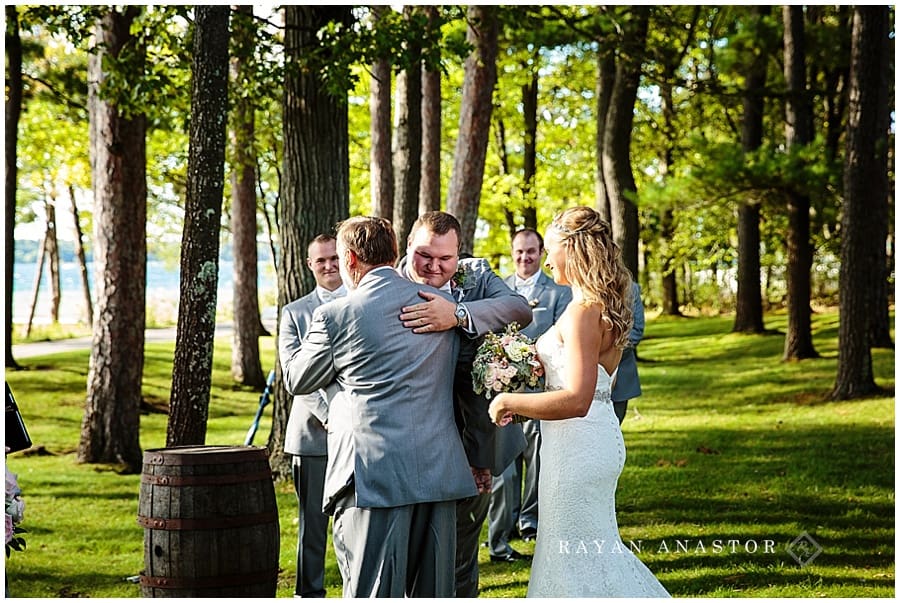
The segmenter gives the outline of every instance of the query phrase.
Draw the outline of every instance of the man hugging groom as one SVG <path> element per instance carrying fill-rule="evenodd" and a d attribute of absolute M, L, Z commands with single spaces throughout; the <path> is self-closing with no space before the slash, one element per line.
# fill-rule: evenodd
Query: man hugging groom
<path fill-rule="evenodd" d="M 471 363 L 483 335 L 515 322 L 524 327 L 533 320 L 530 305 L 497 277 L 484 260 L 458 260 L 460 223 L 446 212 L 427 212 L 413 225 L 406 257 L 396 270 L 397 244 L 390 222 L 381 218 L 355 217 L 338 225 L 337 250 L 341 275 L 350 292 L 347 296 L 318 307 L 300 347 L 281 360 L 286 390 L 294 394 L 308 394 L 335 382 L 340 390 L 326 408 L 316 404 L 310 410 L 327 428 L 328 458 L 324 492 L 324 511 L 334 514 L 333 539 L 346 597 L 476 597 L 478 592 L 477 543 L 490 498 L 491 475 L 498 475 L 524 448 L 526 442 L 518 425 L 505 428 L 517 437 L 495 438 L 496 429 L 487 413 L 487 401 L 472 392 Z"/>
<path fill-rule="evenodd" d="M 391 223 L 381 218 L 355 217 L 341 223 L 336 237 L 341 274 L 351 293 L 317 308 L 302 344 L 292 357 L 282 359 L 286 389 L 296 394 L 312 393 L 336 380 L 343 391 L 332 400 L 327 415 L 319 417 L 328 429 L 328 466 L 324 493 L 325 509 L 334 514 L 334 544 L 346 597 L 451 597 L 455 595 L 456 501 L 476 494 L 476 488 L 456 426 L 453 404 L 453 376 L 460 341 L 453 330 L 416 335 L 398 320 L 401 308 L 421 301 L 420 290 L 449 298 L 439 290 L 406 280 L 396 271 L 397 245 Z"/>

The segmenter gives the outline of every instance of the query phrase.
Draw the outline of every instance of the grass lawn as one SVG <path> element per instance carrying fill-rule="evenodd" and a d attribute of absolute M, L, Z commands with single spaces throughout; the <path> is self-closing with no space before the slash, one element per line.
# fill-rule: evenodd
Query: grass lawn
<path fill-rule="evenodd" d="M 814 343 L 822 358 L 795 363 L 781 363 L 783 335 L 753 336 L 730 334 L 733 318 L 651 318 L 638 354 L 644 396 L 632 401 L 623 428 L 629 455 L 617 491 L 621 535 L 675 597 L 891 597 L 895 596 L 894 350 L 873 351 L 876 382 L 886 390 L 882 397 L 836 403 L 823 401 L 836 375 L 838 317 L 834 311 L 813 316 Z M 18 361 L 28 370 L 6 373 L 38 451 L 13 454 L 5 460 L 24 490 L 27 551 L 13 553 L 5 562 L 10 595 L 17 597 L 140 597 L 140 588 L 124 579 L 143 570 L 143 529 L 136 524 L 140 475 L 120 476 L 112 467 L 78 464 L 75 459 L 82 416 L 89 354 L 86 350 Z M 241 444 L 257 407 L 260 393 L 231 384 L 229 339 L 217 340 L 207 444 Z M 291 597 L 296 568 L 296 503 L 290 483 L 276 483 L 281 529 L 279 597 Z M 527 586 L 529 563 L 491 564 L 485 549 L 480 550 L 482 597 L 522 597 Z M 167 402 L 174 344 L 147 344 L 143 394 L 149 402 Z M 163 447 L 166 417 L 160 413 L 142 416 L 141 441 L 143 448 Z M 326 577 L 330 596 L 340 596 L 340 579 L 330 545 Z M 261 339 L 265 367 L 274 363 L 274 339 Z M 786 317 L 769 314 L 765 327 L 784 332 Z M 254 443 L 263 445 L 269 433 L 269 408 Z M 534 544 L 512 543 L 520 552 L 532 552 Z"/>

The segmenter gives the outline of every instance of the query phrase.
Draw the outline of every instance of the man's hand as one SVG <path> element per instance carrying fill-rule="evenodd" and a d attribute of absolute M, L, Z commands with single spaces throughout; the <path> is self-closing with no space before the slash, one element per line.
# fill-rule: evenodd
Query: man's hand
<path fill-rule="evenodd" d="M 492 476 L 489 468 L 482 468 L 470 467 L 479 494 L 491 493 L 492 488 Z"/>
<path fill-rule="evenodd" d="M 457 327 L 457 320 L 455 314 L 456 304 L 439 295 L 421 290 L 418 295 L 427 301 L 402 308 L 400 318 L 404 327 L 412 328 L 414 333 L 423 333 L 444 331 Z"/>

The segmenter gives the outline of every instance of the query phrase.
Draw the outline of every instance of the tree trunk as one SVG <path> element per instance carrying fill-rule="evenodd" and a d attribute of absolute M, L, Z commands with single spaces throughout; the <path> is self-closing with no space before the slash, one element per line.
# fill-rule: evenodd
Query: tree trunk
<path fill-rule="evenodd" d="M 607 124 L 606 123 L 610 100 L 615 80 L 615 60 L 613 51 L 605 48 L 601 40 L 597 66 L 597 77 L 595 86 L 597 126 L 596 131 L 596 167 L 595 184 L 596 208 L 604 220 L 611 223 L 611 215 L 610 202 L 607 193 L 604 172 L 604 143 Z"/>
<path fill-rule="evenodd" d="M 40 285 L 42 280 L 44 263 L 46 256 L 46 233 L 40 242 L 37 257 L 37 265 L 32 293 L 32 300 L 26 327 L 25 335 L 27 339 L 31 334 L 34 317 L 39 298 Z"/>
<path fill-rule="evenodd" d="M 206 436 L 216 320 L 218 276 L 219 238 L 224 185 L 224 167 L 228 110 L 229 10 L 227 5 L 197 5 L 195 11 L 191 97 L 191 113 L 184 231 L 182 240 L 180 297 L 166 445 L 204 445 Z"/>
<path fill-rule="evenodd" d="M 630 151 L 634 109 L 641 70 L 641 59 L 646 43 L 650 8 L 646 6 L 633 6 L 632 10 L 634 14 L 623 44 L 626 49 L 617 57 L 615 77 L 605 124 L 602 161 L 607 195 L 609 199 L 611 222 L 614 237 L 622 252 L 624 263 L 636 279 L 638 272 L 638 251 L 639 225 L 637 208 L 633 199 L 636 194 L 636 186 L 632 170 Z"/>
<path fill-rule="evenodd" d="M 15 232 L 17 177 L 17 139 L 19 118 L 21 113 L 23 88 L 22 75 L 22 48 L 19 30 L 18 14 L 15 6 L 6 5 L 5 51 L 7 59 L 7 69 L 5 115 L 5 155 L 6 161 L 5 184 L 5 329 L 5 367 L 16 369 L 20 368 L 13 355 L 12 348 L 13 322 L 13 297 L 15 258 Z"/>
<path fill-rule="evenodd" d="M 318 71 L 288 70 L 285 80 L 283 106 L 283 130 L 284 148 L 280 211 L 281 253 L 278 271 L 279 294 L 278 309 L 312 290 L 316 283 L 304 263 L 309 243 L 318 234 L 334 232 L 334 225 L 349 216 L 349 146 L 347 101 L 328 94 Z M 320 47 L 316 32 L 330 22 L 351 23 L 350 7 L 326 7 L 287 5 L 285 9 L 285 59 L 290 63 L 314 52 L 327 56 L 333 49 Z M 290 477 L 290 457 L 283 452 L 286 425 L 293 398 L 280 385 L 276 385 L 271 434 L 268 443 L 271 465 L 278 478 Z M 276 362 L 277 383 L 281 383 L 280 362 Z"/>
<path fill-rule="evenodd" d="M 888 145 L 887 130 L 883 121 L 884 108 L 894 106 L 889 96 L 888 72 L 883 67 L 886 46 L 889 42 L 889 6 L 860 6 L 853 9 L 849 116 L 847 126 L 844 171 L 844 199 L 841 225 L 840 314 L 837 376 L 831 398 L 837 400 L 851 399 L 876 393 L 880 390 L 875 384 L 872 365 L 869 324 L 874 307 L 872 283 L 883 276 L 878 247 L 885 245 L 882 228 L 878 223 L 883 217 Z"/>
<path fill-rule="evenodd" d="M 667 316 L 681 316 L 678 295 L 678 283 L 674 255 L 670 245 L 674 232 L 674 210 L 670 207 L 665 207 L 660 217 L 660 228 L 662 273 L 663 311 Z M 660 161 L 660 177 L 664 182 L 667 178 L 674 159 L 675 138 L 676 134 L 674 126 L 674 105 L 672 80 L 676 77 L 675 70 L 678 66 L 671 63 L 665 66 L 667 71 L 660 86 L 660 96 L 662 112 L 664 120 L 663 128 L 665 145 Z"/>
<path fill-rule="evenodd" d="M 442 131 L 441 100 L 441 72 L 436 69 L 430 69 L 426 66 L 422 73 L 422 107 L 421 114 L 422 140 L 421 179 L 419 195 L 419 214 L 440 210 L 441 204 L 441 135 Z M 440 26 L 437 6 L 432 5 L 420 7 L 428 18 L 429 28 L 435 28 Z"/>
<path fill-rule="evenodd" d="M 410 65 L 398 74 L 396 81 L 396 103 L 393 158 L 394 188 L 394 202 L 393 225 L 400 251 L 405 250 L 408 236 L 412 226 L 418 216 L 419 202 L 419 187 L 421 179 L 422 139 L 422 80 L 421 49 L 412 43 L 407 49 L 409 55 Z M 415 7 L 407 5 L 403 8 L 406 19 L 411 19 Z"/>
<path fill-rule="evenodd" d="M 462 229 L 460 245 L 460 252 L 472 253 L 490 128 L 493 90 L 497 79 L 496 59 L 498 50 L 498 30 L 497 7 L 470 5 L 467 10 L 467 41 L 474 49 L 465 62 L 458 137 L 454 154 L 454 164 L 448 193 L 447 210 L 460 221 Z"/>
<path fill-rule="evenodd" d="M 75 237 L 75 245 L 76 257 L 78 262 L 85 302 L 86 320 L 88 325 L 93 325 L 93 304 L 91 295 L 90 282 L 83 243 L 83 236 L 76 201 L 74 187 L 70 183 L 68 190 L 71 207 Z"/>
<path fill-rule="evenodd" d="M 532 62 L 531 80 L 522 86 L 523 116 L 525 126 L 523 152 L 523 197 L 525 201 L 523 209 L 523 227 L 537 229 L 537 211 L 535 199 L 532 192 L 536 175 L 537 151 L 538 103 L 539 83 L 538 68 L 539 56 L 536 52 Z"/>
<path fill-rule="evenodd" d="M 264 330 L 260 320 L 258 287 L 257 208 L 255 169 L 256 162 L 255 143 L 254 102 L 241 94 L 234 102 L 232 134 L 234 165 L 232 173 L 232 207 L 231 218 L 234 266 L 233 297 L 233 341 L 231 365 L 232 375 L 236 382 L 261 389 L 265 388 L 265 378 L 261 365 L 259 347 L 259 337 Z M 255 30 L 252 5 L 241 5 L 236 8 L 234 31 L 236 52 L 231 65 L 235 85 L 241 87 L 252 77 L 248 63 L 254 51 Z"/>
<path fill-rule="evenodd" d="M 891 123 L 891 112 L 895 105 L 893 101 L 893 87 L 889 83 L 881 83 L 887 90 L 886 94 L 889 100 L 879 104 L 875 132 L 884 134 L 876 147 L 878 160 L 884 168 L 879 171 L 880 180 L 872 192 L 881 195 L 882 203 L 873 198 L 873 207 L 879 213 L 871 217 L 877 230 L 874 240 L 884 242 L 874 247 L 877 254 L 876 262 L 881 270 L 872 284 L 873 308 L 869 325 L 870 346 L 874 348 L 894 349 L 890 333 L 892 322 L 890 318 L 890 307 L 893 288 L 890 279 L 894 269 L 893 254 L 888 252 L 894 248 L 893 226 L 891 206 L 894 201 L 894 191 L 888 174 L 893 172 L 894 151 L 887 136 Z M 882 65 L 893 65 L 893 43 L 883 45 Z"/>
<path fill-rule="evenodd" d="M 146 123 L 144 115 L 122 116 L 115 106 L 100 98 L 99 89 L 106 77 L 102 66 L 105 55 L 117 56 L 124 46 L 139 43 L 129 30 L 141 8 L 133 6 L 119 11 L 112 9 L 101 18 L 96 31 L 97 53 L 90 56 L 88 68 L 91 164 L 94 199 L 94 254 L 97 303 L 87 387 L 87 397 L 78 452 L 79 462 L 122 464 L 125 472 L 139 473 L 143 465 L 139 438 L 139 424 L 144 352 L 146 269 Z"/>
<path fill-rule="evenodd" d="M 788 261 L 787 272 L 787 289 L 788 317 L 783 360 L 799 360 L 818 356 L 813 344 L 811 325 L 811 274 L 813 251 L 810 235 L 810 199 L 803 191 L 794 190 L 787 193 L 788 229 L 786 236 Z M 785 110 L 785 137 L 788 150 L 809 144 L 813 138 L 812 110 L 810 98 L 807 88 L 803 6 L 797 5 L 783 6 L 784 34 L 784 73 L 788 88 Z"/>
<path fill-rule="evenodd" d="M 762 302 L 760 286 L 761 281 L 760 260 L 760 209 L 758 201 L 749 201 L 741 204 L 738 210 L 738 266 L 736 316 L 732 332 L 757 333 L 764 333 Z M 760 52 L 755 54 L 748 68 L 743 97 L 742 147 L 745 152 L 752 152 L 762 145 L 764 102 L 764 90 L 766 79 L 766 62 L 768 58 L 768 52 Z M 761 21 L 772 9 L 768 6 L 758 6 L 753 9 L 756 16 L 755 25 L 757 29 L 762 28 Z"/>
<path fill-rule="evenodd" d="M 375 60 L 371 66 L 370 93 L 371 146 L 370 153 L 370 189 L 373 215 L 381 218 L 393 219 L 394 197 L 394 183 L 392 149 L 391 94 L 391 65 L 387 58 L 380 58 Z M 385 12 L 392 10 L 390 7 L 378 5 L 371 8 L 376 18 Z"/>
<path fill-rule="evenodd" d="M 501 116 L 496 121 L 494 129 L 498 150 L 501 174 L 503 176 L 510 176 L 508 151 L 506 142 L 505 127 L 505 122 Z M 503 212 L 507 228 L 509 232 L 510 242 L 512 242 L 512 238 L 518 228 L 514 212 L 510 209 L 511 205 L 508 203 L 503 205 Z M 506 192 L 507 197 L 511 200 L 512 196 L 512 187 L 510 186 Z"/>
<path fill-rule="evenodd" d="M 48 199 L 45 204 L 46 218 L 45 251 L 48 262 L 48 273 L 50 289 L 50 317 L 53 324 L 59 324 L 61 298 L 60 275 L 59 247 L 57 234 L 56 219 L 55 198 Z"/>
<path fill-rule="evenodd" d="M 823 75 L 824 81 L 820 88 L 824 113 L 823 125 L 827 158 L 831 160 L 839 156 L 841 139 L 844 132 L 844 126 L 843 119 L 847 109 L 848 96 L 849 65 L 847 61 L 833 61 L 823 66 Z M 851 6 L 839 6 L 835 8 L 836 14 L 836 28 L 837 48 L 834 50 L 842 56 L 849 55 L 850 47 L 850 37 L 852 10 Z M 808 6 L 806 10 L 817 15 L 817 23 L 821 23 L 820 11 L 816 10 L 816 6 Z"/>
<path fill-rule="evenodd" d="M 674 230 L 673 221 L 673 211 L 670 207 L 662 211 L 661 222 L 662 256 L 662 288 L 663 298 L 662 303 L 663 313 L 670 316 L 681 316 L 678 292 L 676 265 L 671 253 L 668 248 L 668 243 L 671 239 Z"/>

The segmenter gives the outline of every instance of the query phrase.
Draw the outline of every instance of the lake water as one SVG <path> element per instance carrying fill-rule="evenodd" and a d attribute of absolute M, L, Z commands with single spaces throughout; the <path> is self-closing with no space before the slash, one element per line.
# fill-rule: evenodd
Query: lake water
<path fill-rule="evenodd" d="M 177 315 L 180 281 L 180 269 L 159 261 L 148 261 L 146 294 L 148 319 L 152 316 L 159 320 L 174 320 Z M 60 322 L 64 324 L 72 324 L 85 320 L 86 314 L 80 271 L 77 262 L 62 262 L 60 266 L 60 285 L 61 289 Z M 26 325 L 34 293 L 36 265 L 32 263 L 16 263 L 14 268 L 13 305 L 13 323 Z M 233 293 L 233 261 L 220 260 L 217 299 L 219 316 L 227 312 L 226 322 L 230 322 Z M 269 297 L 274 302 L 277 285 L 273 265 L 268 261 L 262 261 L 258 264 L 260 304 L 265 315 L 267 304 L 262 301 Z M 34 324 L 45 324 L 50 322 L 50 287 L 47 267 L 45 264 L 34 319 Z M 92 297 L 96 304 L 96 290 L 93 280 L 93 262 L 87 262 Z"/>

